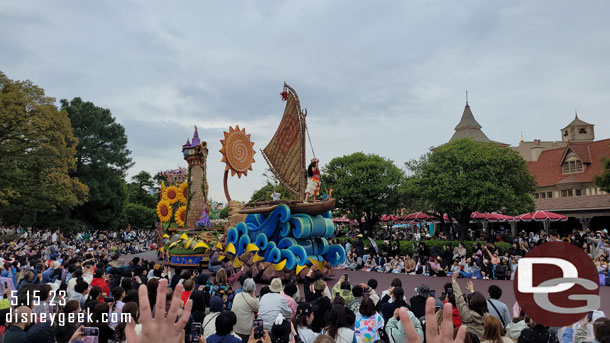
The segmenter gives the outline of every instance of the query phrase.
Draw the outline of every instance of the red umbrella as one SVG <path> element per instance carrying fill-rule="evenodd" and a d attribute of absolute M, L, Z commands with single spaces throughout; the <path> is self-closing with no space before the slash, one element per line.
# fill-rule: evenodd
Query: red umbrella
<path fill-rule="evenodd" d="M 528 222 L 533 220 L 536 221 L 549 221 L 553 222 L 560 221 L 566 221 L 567 217 L 556 213 L 544 211 L 536 211 L 534 212 L 522 214 L 514 218 L 515 220 L 522 221 L 526 221 Z"/>
<path fill-rule="evenodd" d="M 382 215 L 380 218 L 380 220 L 386 222 L 391 220 L 392 219 L 391 216 L 387 215 Z"/>
<path fill-rule="evenodd" d="M 406 216 L 404 219 L 408 221 L 430 221 L 435 219 L 434 217 L 429 215 L 422 212 L 415 212 L 417 213 L 412 213 Z"/>
<path fill-rule="evenodd" d="M 502 222 L 513 221 L 516 219 L 514 217 L 502 214 L 497 214 L 498 218 L 498 221 Z"/>
<path fill-rule="evenodd" d="M 498 221 L 499 218 L 497 214 L 490 213 L 486 213 L 474 212 L 471 215 L 471 219 L 478 220 L 497 221 Z"/>

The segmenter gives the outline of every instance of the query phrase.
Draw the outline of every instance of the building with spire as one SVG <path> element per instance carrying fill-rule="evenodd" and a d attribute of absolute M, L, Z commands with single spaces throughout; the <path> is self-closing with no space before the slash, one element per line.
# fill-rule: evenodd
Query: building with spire
<path fill-rule="evenodd" d="M 449 142 L 452 142 L 458 139 L 469 138 L 479 142 L 492 142 L 496 144 L 502 146 L 507 147 L 510 145 L 490 140 L 481 129 L 483 127 L 476 121 L 467 100 L 460 122 L 455 126 L 455 131 Z"/>
<path fill-rule="evenodd" d="M 550 211 L 577 218 L 584 224 L 588 226 L 591 219 L 595 217 L 605 218 L 610 221 L 610 194 L 603 191 L 595 184 L 594 177 L 602 173 L 603 169 L 603 158 L 610 158 L 610 139 L 595 141 L 594 125 L 583 121 L 576 114 L 574 120 L 561 130 L 561 141 L 542 141 L 538 139 L 531 141 L 521 141 L 518 147 L 513 148 L 526 160 L 530 174 L 535 177 L 538 186 L 534 196 L 536 203 L 536 209 Z"/>

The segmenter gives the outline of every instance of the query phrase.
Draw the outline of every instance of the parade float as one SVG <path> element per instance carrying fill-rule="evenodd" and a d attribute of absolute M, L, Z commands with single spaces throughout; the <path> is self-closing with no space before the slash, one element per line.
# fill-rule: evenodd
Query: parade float
<path fill-rule="evenodd" d="M 281 96 L 286 105 L 280 124 L 269 144 L 262 151 L 262 155 L 277 179 L 284 187 L 293 193 L 298 200 L 284 200 L 276 198 L 269 201 L 241 203 L 230 198 L 228 183 L 229 175 L 238 177 L 247 176 L 255 160 L 254 143 L 244 129 L 236 125 L 224 133 L 220 151 L 225 167 L 223 183 L 229 214 L 228 222 L 224 228 L 214 228 L 209 219 L 208 183 L 206 177 L 207 144 L 199 139 L 196 129 L 192 141 L 187 141 L 182 150 L 189 170 L 161 173 L 160 178 L 170 186 L 161 189 L 162 198 L 158 206 L 158 214 L 161 222 L 162 240 L 159 256 L 168 264 L 175 266 L 206 266 L 209 262 L 216 267 L 209 269 L 214 272 L 219 267 L 251 273 L 260 280 L 269 280 L 275 277 L 284 278 L 301 277 L 313 266 L 327 276 L 332 275 L 333 268 L 345 261 L 345 251 L 341 245 L 328 243 L 335 231 L 331 212 L 335 205 L 335 199 L 331 197 L 332 190 L 320 197 L 320 173 L 315 153 L 308 167 L 306 159 L 306 111 L 302 111 L 297 93 L 285 83 Z"/>
<path fill-rule="evenodd" d="M 340 244 L 329 244 L 329 240 L 334 234 L 334 226 L 331 212 L 335 205 L 335 200 L 330 194 L 326 194 L 318 201 L 320 185 L 318 162 L 314 155 L 308 168 L 306 162 L 306 112 L 301 109 L 299 99 L 294 89 L 285 84 L 281 95 L 286 104 L 283 116 L 279 126 L 270 142 L 262 151 L 262 155 L 279 182 L 299 199 L 292 201 L 277 199 L 270 201 L 248 203 L 239 207 L 230 197 L 227 182 L 229 172 L 239 177 L 251 170 L 255 152 L 252 148 L 254 144 L 244 130 L 230 128 L 222 141 L 222 162 L 226 163 L 224 178 L 224 189 L 227 200 L 236 207 L 231 212 L 229 220 L 230 226 L 217 248 L 223 248 L 218 253 L 221 259 L 231 259 L 230 264 L 233 268 L 250 269 L 253 275 L 259 275 L 264 280 L 279 277 L 285 279 L 297 276 L 302 277 L 304 272 L 314 265 L 326 275 L 332 275 L 332 269 L 345 261 L 345 251 Z"/>
<path fill-rule="evenodd" d="M 182 147 L 183 155 L 188 164 L 188 169 L 182 168 L 161 172 L 156 175 L 161 181 L 160 200 L 157 205 L 157 213 L 160 221 L 159 228 L 161 240 L 158 251 L 158 257 L 167 264 L 174 266 L 188 266 L 193 267 L 206 266 L 209 259 L 209 245 L 216 241 L 220 229 L 222 234 L 222 228 L 214 227 L 209 220 L 213 210 L 208 199 L 209 187 L 207 180 L 207 159 L 208 153 L 207 142 L 200 140 L 196 126 L 192 140 L 188 140 Z"/>

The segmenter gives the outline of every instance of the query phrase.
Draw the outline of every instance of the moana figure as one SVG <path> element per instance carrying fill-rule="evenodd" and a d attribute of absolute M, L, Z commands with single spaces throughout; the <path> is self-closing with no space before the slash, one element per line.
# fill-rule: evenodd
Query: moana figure
<path fill-rule="evenodd" d="M 320 186 L 320 171 L 318 165 L 319 160 L 316 158 L 312 159 L 307 171 L 307 175 L 308 179 L 307 186 L 305 192 L 305 202 L 308 202 L 310 195 L 315 203 L 316 197 L 318 194 Z"/>

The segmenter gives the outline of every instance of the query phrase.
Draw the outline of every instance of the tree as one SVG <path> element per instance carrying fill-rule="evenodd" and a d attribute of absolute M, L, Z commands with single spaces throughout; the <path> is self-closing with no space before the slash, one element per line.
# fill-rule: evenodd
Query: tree
<path fill-rule="evenodd" d="M 153 228 L 157 219 L 156 214 L 156 210 L 139 204 L 132 203 L 128 203 L 125 207 L 125 214 L 126 220 L 128 224 L 135 228 L 139 228 L 144 229 Z"/>
<path fill-rule="evenodd" d="M 54 104 L 55 99 L 46 96 L 43 89 L 39 88 L 30 81 L 13 81 L 0 71 L 0 147 L 0 219 L 3 223 L 41 226 L 61 217 L 72 208 L 85 202 L 88 188 L 76 178 L 68 174 L 75 169 L 75 157 L 77 141 L 73 134 L 66 111 L 59 111 Z"/>
<path fill-rule="evenodd" d="M 267 184 L 261 188 L 255 191 L 251 197 L 250 201 L 272 201 L 271 194 L 275 191 L 281 194 L 281 200 L 295 200 L 296 196 L 290 191 L 280 184 L 281 185 L 275 185 L 268 181 L 267 180 Z"/>
<path fill-rule="evenodd" d="M 461 139 L 438 147 L 418 162 L 411 163 L 414 174 L 405 187 L 411 196 L 416 196 L 430 206 L 430 209 L 441 215 L 445 213 L 450 217 L 456 218 L 460 227 L 460 238 L 464 240 L 472 211 L 509 213 L 514 214 L 532 211 L 534 207 L 534 201 L 531 194 L 536 188 L 535 179 L 530 175 L 525 162 L 515 151 L 492 143 L 476 142 L 470 139 Z"/>
<path fill-rule="evenodd" d="M 605 158 L 603 161 L 604 166 L 601 174 L 596 176 L 595 178 L 595 182 L 597 186 L 599 186 L 602 190 L 606 192 L 610 192 L 610 158 Z"/>
<path fill-rule="evenodd" d="M 71 101 L 61 100 L 62 109 L 68 113 L 74 133 L 79 140 L 76 157 L 76 170 L 73 174 L 85 183 L 89 188 L 89 201 L 73 210 L 73 217 L 97 228 L 118 228 L 128 196 L 126 183 L 123 179 L 128 168 L 133 165 L 127 145 L 127 138 L 123 126 L 117 123 L 109 110 L 96 106 L 90 102 L 84 102 L 77 97 Z"/>
<path fill-rule="evenodd" d="M 129 202 L 142 205 L 151 208 L 156 208 L 157 201 L 157 197 L 150 194 L 149 189 L 154 186 L 154 182 L 152 177 L 147 171 L 142 171 L 136 175 L 132 177 L 133 182 L 128 184 Z"/>
<path fill-rule="evenodd" d="M 359 152 L 352 154 L 332 159 L 322 172 L 322 182 L 329 188 L 333 188 L 333 195 L 337 200 L 336 210 L 349 218 L 358 220 L 361 230 L 365 232 L 372 229 L 382 214 L 391 213 L 400 207 L 399 188 L 404 178 L 404 174 L 392 161 L 376 155 Z M 365 224 L 360 221 L 361 217 L 365 217 Z"/>

